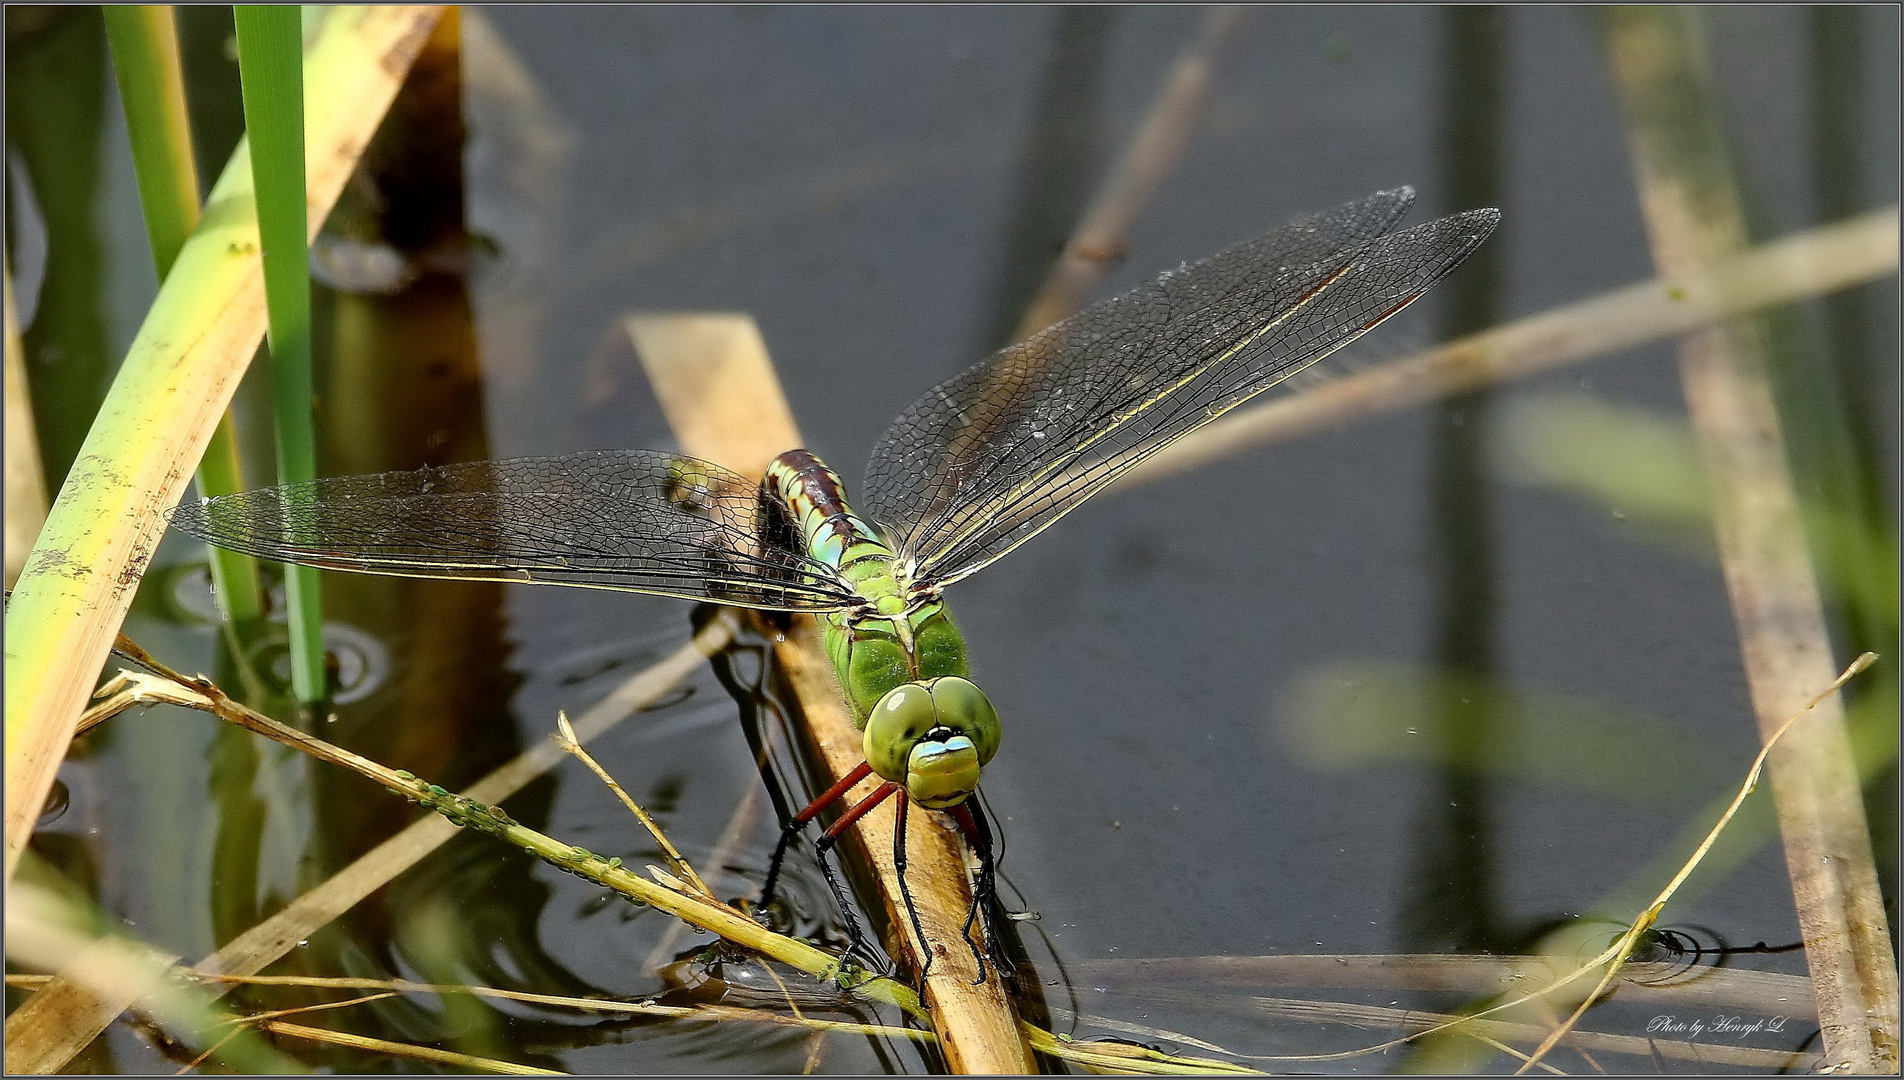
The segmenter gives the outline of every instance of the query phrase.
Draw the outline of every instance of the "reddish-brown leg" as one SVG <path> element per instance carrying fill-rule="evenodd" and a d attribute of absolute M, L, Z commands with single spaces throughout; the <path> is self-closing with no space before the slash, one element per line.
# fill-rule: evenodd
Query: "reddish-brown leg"
<path fill-rule="evenodd" d="M 828 806 L 842 798 L 854 786 L 872 772 L 870 764 L 863 762 L 837 783 L 817 797 L 785 826 L 773 852 L 759 907 L 765 909 L 771 905 L 785 854 L 792 840 L 802 828 Z"/>

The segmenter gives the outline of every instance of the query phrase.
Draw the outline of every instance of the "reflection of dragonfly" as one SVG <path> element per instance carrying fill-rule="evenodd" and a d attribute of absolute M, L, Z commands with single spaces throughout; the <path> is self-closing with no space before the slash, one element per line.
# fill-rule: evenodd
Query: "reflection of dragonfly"
<path fill-rule="evenodd" d="M 366 573 L 557 584 L 650 593 L 769 610 L 812 612 L 821 619 L 825 646 L 864 738 L 865 763 L 793 819 L 775 852 L 762 903 L 769 902 L 785 845 L 806 823 L 870 773 L 884 782 L 825 832 L 821 853 L 859 816 L 901 790 L 895 859 L 902 866 L 907 801 L 951 813 L 981 856 L 979 907 L 990 908 L 991 832 L 972 794 L 1001 737 L 998 715 L 968 676 L 965 647 L 940 596 L 941 588 L 991 564 L 1164 446 L 1360 336 L 1411 302 L 1479 246 L 1500 219 L 1497 210 L 1476 210 L 1391 233 L 1414 197 L 1405 187 L 1303 219 L 1069 318 L 932 388 L 897 419 L 873 451 L 861 492 L 863 516 L 848 507 L 839 478 L 806 450 L 775 458 L 759 486 L 721 466 L 666 452 L 620 451 L 462 464 L 410 472 L 325 479 L 180 505 L 172 524 L 214 544 L 274 560 Z"/>

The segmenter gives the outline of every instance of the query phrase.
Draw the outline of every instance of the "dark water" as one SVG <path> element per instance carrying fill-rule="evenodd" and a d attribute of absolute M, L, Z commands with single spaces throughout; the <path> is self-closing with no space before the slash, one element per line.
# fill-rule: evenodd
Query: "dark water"
<path fill-rule="evenodd" d="M 1565 466 L 1663 432 L 1641 476 L 1671 475 L 1684 459 L 1684 408 L 1670 346 L 1613 355 L 1456 401 L 1369 418 L 1092 503 L 948 595 L 1008 731 L 984 791 L 1005 838 L 1004 876 L 1031 967 L 1058 1030 L 1168 1044 L 1174 1031 L 1248 1054 L 1318 1054 L 1381 1042 L 1392 1033 L 1251 1011 L 1249 993 L 1448 1012 L 1465 994 L 1164 983 L 1119 965 L 1132 958 L 1528 951 L 1556 924 L 1643 907 L 1737 785 L 1758 747 L 1730 606 L 1696 506 L 1655 512 L 1628 488 L 1590 497 Z M 386 161 L 393 205 L 441 208 L 463 190 L 471 244 L 428 216 L 345 208 L 331 233 L 402 252 L 414 280 L 394 298 L 368 295 L 376 264 L 320 300 L 319 323 L 335 354 L 322 410 L 330 472 L 670 442 L 617 320 L 636 310 L 744 310 L 756 318 L 809 446 L 852 481 L 883 426 L 921 391 L 996 347 L 1201 17 L 1193 8 L 486 9 L 465 13 L 463 178 Z M 1487 203 L 1507 214 L 1485 255 L 1334 368 L 1340 371 L 1652 275 L 1621 119 L 1594 24 L 1584 11 L 1288 8 L 1252 11 L 1221 65 L 1209 114 L 1100 296 L 1314 210 L 1406 181 L 1422 192 L 1416 218 Z M 157 710 L 111 723 L 61 772 L 72 801 L 35 844 L 149 941 L 200 957 L 409 821 L 407 807 L 196 715 Z M 327 576 L 327 617 L 360 633 L 351 654 L 372 688 L 339 707 L 326 737 L 449 786 L 474 779 L 687 638 L 687 606 L 649 597 Z M 449 844 L 272 970 L 459 980 L 556 993 L 651 994 L 664 986 L 644 965 L 670 924 L 477 836 Z M 1701 21 L 1757 239 L 1897 201 L 1897 12 L 1709 9 Z M 576 1071 L 800 1071 L 809 1043 L 784 1030 L 618 1021 L 416 998 L 360 1007 L 340 1027 Z M 1867 470 L 1881 521 L 1897 509 L 1896 279 L 1790 316 L 1780 362 L 1801 485 L 1821 499 L 1842 446 Z M 704 668 L 675 699 L 606 735 L 593 750 L 698 862 L 758 779 L 729 692 Z M 1797 941 L 1790 886 L 1762 796 L 1665 917 L 1706 944 Z M 94 185 L 98 287 L 86 323 L 119 356 L 152 290 L 111 86 L 105 89 Z M 188 544 L 167 543 L 127 631 L 178 667 L 226 673 Z M 655 857 L 620 806 L 580 767 L 565 766 L 506 805 L 514 817 L 636 866 Z M 1850 595 L 1833 606 L 1840 653 L 1896 651 L 1895 608 Z M 1286 1067 L 1378 1071 L 1412 1067 L 1511 1069 L 1510 1058 L 1456 1046 Z M 911 1045 L 829 1036 L 822 1071 L 923 1070 L 934 1062 Z M 1895 742 L 1878 739 L 1869 787 L 1882 871 L 1894 880 Z M 736 896 L 763 876 L 774 828 L 761 811 L 721 890 Z M 85 1064 L 141 1072 L 164 1064 L 144 1040 L 119 1025 Z M 816 870 L 798 859 L 792 889 L 807 932 L 839 933 Z M 1815 1022 L 1800 1016 L 1777 1032 L 1705 1043 L 1815 1052 Z M 1612 418 L 1612 445 L 1539 425 L 1557 406 Z M 1886 662 L 1853 714 L 1895 718 L 1895 669 Z M 1654 1012 L 1634 1003 L 1588 1019 L 1596 1030 L 1639 1036 Z M 1732 966 L 1803 975 L 1802 953 L 1734 956 Z M 231 75 L 188 23 L 207 86 Z M 404 145 L 446 139 L 426 104 Z M 393 1064 L 284 1047 L 345 1071 Z M 13 227 L 22 308 L 38 301 Z M 1652 1069 L 1653 1058 L 1608 1054 L 1607 1068 Z M 728 661 L 742 683 L 758 676 L 755 654 Z"/>

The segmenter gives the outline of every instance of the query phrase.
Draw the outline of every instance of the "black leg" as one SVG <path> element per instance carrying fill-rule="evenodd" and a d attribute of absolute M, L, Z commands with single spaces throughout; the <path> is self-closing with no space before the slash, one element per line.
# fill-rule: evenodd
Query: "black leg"
<path fill-rule="evenodd" d="M 924 931 L 910 891 L 907 876 L 907 856 L 905 842 L 909 799 L 902 794 L 897 800 L 893 858 L 903 902 L 913 929 L 923 954 L 922 964 L 918 974 L 922 980 L 930 970 L 932 962 L 932 946 Z"/>
<path fill-rule="evenodd" d="M 1002 980 L 1009 980 L 1015 973 L 1015 968 L 1006 955 L 997 919 L 999 908 L 996 892 L 996 863 L 992 833 L 987 819 L 976 798 L 967 800 L 977 836 L 977 845 L 980 864 L 978 883 L 974 900 L 975 909 L 982 908 L 984 912 L 984 926 L 990 952 Z"/>
<path fill-rule="evenodd" d="M 863 932 L 853 911 L 853 907 L 827 856 L 837 840 L 833 835 L 824 835 L 816 844 L 816 855 L 826 882 L 836 902 L 846 921 L 849 937 L 847 955 L 859 954 L 863 957 L 872 957 L 867 950 Z"/>
<path fill-rule="evenodd" d="M 841 799 L 850 789 L 871 772 L 871 764 L 863 763 L 817 797 L 784 827 L 773 854 L 759 905 L 760 911 L 768 908 L 772 902 L 778 877 L 786 852 L 795 836 L 826 807 Z"/>
<path fill-rule="evenodd" d="M 795 818 L 784 826 L 773 852 L 757 910 L 763 911 L 770 907 L 773 901 L 777 882 L 787 850 L 793 840 L 804 828 L 805 822 Z"/>
<path fill-rule="evenodd" d="M 901 791 L 900 784 L 887 782 L 851 808 L 828 828 L 816 844 L 816 853 L 829 886 L 847 920 L 851 942 L 848 952 L 860 951 L 864 955 L 872 959 L 873 953 L 864 952 L 865 939 L 842 887 L 825 857 L 841 836 L 862 817 L 888 798 Z M 829 800 L 843 793 L 850 784 L 843 780 L 828 796 Z M 865 773 L 857 771 L 847 779 L 854 781 Z M 870 771 L 870 766 L 862 766 L 863 770 Z"/>

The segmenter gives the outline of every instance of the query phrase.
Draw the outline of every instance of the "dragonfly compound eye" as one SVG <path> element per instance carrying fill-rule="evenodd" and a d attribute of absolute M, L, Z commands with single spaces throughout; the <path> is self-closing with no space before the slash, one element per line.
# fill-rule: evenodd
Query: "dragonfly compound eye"
<path fill-rule="evenodd" d="M 904 683 L 887 692 L 872 709 L 864 729 L 863 746 L 866 759 L 876 774 L 887 780 L 902 783 L 906 782 L 908 760 L 914 745 L 938 724 L 932 694 L 924 684 Z"/>
<path fill-rule="evenodd" d="M 1000 727 L 997 714 L 983 692 L 963 677 L 943 677 L 920 683 L 904 683 L 885 694 L 870 712 L 862 741 L 866 759 L 880 777 L 903 784 L 912 800 L 929 807 L 942 808 L 958 804 L 977 787 L 980 767 L 991 760 L 999 744 Z"/>
<path fill-rule="evenodd" d="M 999 747 L 1001 727 L 997 712 L 982 690 L 966 678 L 953 676 L 934 679 L 926 683 L 934 704 L 938 723 L 968 736 L 977 751 L 979 765 L 989 764 Z"/>

